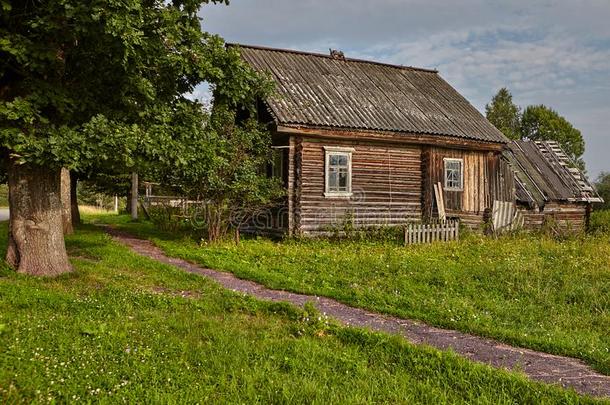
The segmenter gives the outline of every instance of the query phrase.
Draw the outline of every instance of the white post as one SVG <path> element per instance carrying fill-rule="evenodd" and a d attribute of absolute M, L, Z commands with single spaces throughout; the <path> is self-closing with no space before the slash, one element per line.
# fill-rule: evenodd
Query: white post
<path fill-rule="evenodd" d="M 114 212 L 118 214 L 119 210 L 119 200 L 117 195 L 115 195 L 114 198 Z"/>

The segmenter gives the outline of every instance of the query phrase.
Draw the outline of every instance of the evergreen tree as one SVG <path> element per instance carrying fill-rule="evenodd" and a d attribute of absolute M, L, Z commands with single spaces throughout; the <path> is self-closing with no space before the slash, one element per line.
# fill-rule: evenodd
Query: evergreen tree
<path fill-rule="evenodd" d="M 511 94 L 507 88 L 501 88 L 498 92 L 492 99 L 491 103 L 486 105 L 486 116 L 488 120 L 506 136 L 511 139 L 520 139 L 520 108 L 513 103 Z"/>

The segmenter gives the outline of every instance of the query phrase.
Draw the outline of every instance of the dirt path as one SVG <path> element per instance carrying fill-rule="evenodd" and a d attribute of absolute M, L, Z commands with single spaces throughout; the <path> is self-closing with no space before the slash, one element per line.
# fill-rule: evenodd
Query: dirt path
<path fill-rule="evenodd" d="M 332 299 L 269 289 L 255 282 L 239 279 L 230 273 L 203 268 L 181 259 L 167 257 L 162 251 L 150 242 L 110 228 L 105 228 L 115 239 L 128 246 L 137 253 L 161 262 L 175 266 L 189 272 L 199 274 L 215 280 L 225 288 L 251 295 L 264 300 L 289 302 L 301 306 L 308 302 L 313 302 L 320 311 L 350 326 L 369 328 L 373 330 L 400 335 L 415 344 L 426 344 L 442 350 L 451 349 L 455 352 L 469 359 L 501 368 L 522 370 L 532 379 L 573 389 L 579 393 L 599 397 L 610 397 L 610 377 L 597 372 L 581 361 L 576 359 L 553 355 L 510 346 L 490 339 L 483 338 L 452 330 L 445 330 L 409 320 L 380 314 L 349 306 Z"/>

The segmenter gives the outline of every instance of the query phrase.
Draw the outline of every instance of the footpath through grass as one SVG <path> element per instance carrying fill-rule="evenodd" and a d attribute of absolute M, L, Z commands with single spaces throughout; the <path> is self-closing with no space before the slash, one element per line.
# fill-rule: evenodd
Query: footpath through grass
<path fill-rule="evenodd" d="M 453 354 L 409 345 L 399 338 L 339 327 L 288 305 L 264 303 L 223 290 L 210 281 L 136 255 L 91 226 L 85 226 L 66 241 L 76 272 L 56 279 L 43 279 L 19 276 L 0 263 L 0 403 L 55 402 L 199 403 L 355 403 L 378 402 L 401 403 L 516 403 L 571 403 L 594 402 L 571 392 L 529 381 L 523 376 L 472 363 Z M 0 224 L 0 250 L 6 248 L 6 224 Z"/>
<path fill-rule="evenodd" d="M 265 239 L 246 239 L 238 246 L 231 242 L 200 247 L 197 241 L 183 235 L 170 235 L 157 231 L 150 223 L 131 223 L 125 216 L 94 217 L 90 220 L 111 223 L 152 240 L 169 255 L 192 261 L 211 268 L 229 271 L 242 278 L 254 280 L 272 288 L 331 297 L 352 305 L 497 339 L 516 345 L 555 354 L 581 358 L 603 373 L 610 374 L 610 243 L 610 234 L 604 232 L 560 241 L 540 235 L 524 235 L 503 237 L 497 240 L 477 235 L 469 235 L 459 242 L 404 247 L 392 242 L 362 242 L 311 240 L 276 242 Z M 595 221 L 602 221 L 603 213 Z"/>

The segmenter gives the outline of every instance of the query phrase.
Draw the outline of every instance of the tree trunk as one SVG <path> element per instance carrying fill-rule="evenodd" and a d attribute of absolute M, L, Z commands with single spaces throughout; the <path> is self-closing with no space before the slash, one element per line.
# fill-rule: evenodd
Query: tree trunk
<path fill-rule="evenodd" d="M 18 164 L 11 159 L 8 165 L 9 199 L 10 218 L 9 227 L 9 243 L 6 257 L 8 264 L 21 273 L 40 276 L 53 276 L 72 271 L 65 248 L 62 219 L 62 207 L 60 195 L 60 169 L 53 170 L 31 164 Z"/>
<path fill-rule="evenodd" d="M 74 173 L 70 171 L 70 185 L 71 189 L 70 194 L 71 217 L 73 226 L 81 224 L 80 210 L 79 212 L 78 202 L 77 189 L 78 179 Z"/>
<path fill-rule="evenodd" d="M 131 202 L 130 200 L 131 210 L 130 210 L 132 220 L 137 220 L 138 218 L 138 174 L 134 172 L 132 174 Z"/>
<path fill-rule="evenodd" d="M 60 172 L 60 193 L 62 208 L 62 220 L 64 235 L 69 235 L 74 233 L 73 225 L 72 221 L 71 204 L 71 185 L 70 172 L 67 168 L 62 168 Z"/>

